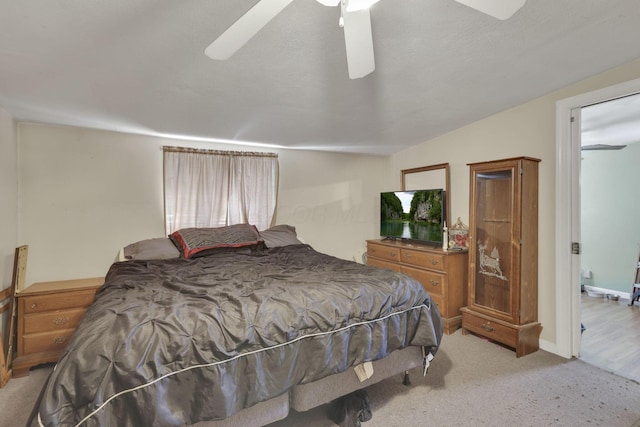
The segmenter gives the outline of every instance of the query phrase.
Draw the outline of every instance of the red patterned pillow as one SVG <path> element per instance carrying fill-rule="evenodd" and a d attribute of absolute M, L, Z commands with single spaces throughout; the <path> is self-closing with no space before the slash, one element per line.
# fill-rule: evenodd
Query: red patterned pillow
<path fill-rule="evenodd" d="M 263 241 L 260 236 L 255 226 L 248 224 L 236 224 L 236 225 L 214 228 L 188 228 L 177 230 L 169 236 L 179 250 L 184 258 L 207 255 L 203 252 L 222 248 L 240 248 L 261 245 Z"/>

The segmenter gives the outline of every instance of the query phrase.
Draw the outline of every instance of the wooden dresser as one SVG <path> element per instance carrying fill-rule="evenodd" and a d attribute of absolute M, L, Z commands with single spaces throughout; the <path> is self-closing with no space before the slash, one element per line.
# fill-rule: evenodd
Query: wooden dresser
<path fill-rule="evenodd" d="M 104 283 L 104 278 L 91 278 L 85 279 L 35 283 L 17 294 L 18 313 L 17 346 L 16 357 L 13 361 L 13 378 L 28 375 L 31 367 L 43 363 L 56 362 L 59 358 L 74 332 L 77 325 L 82 318 L 88 306 L 93 302 L 96 290 Z"/>
<path fill-rule="evenodd" d="M 402 272 L 420 281 L 438 307 L 442 318 L 445 333 L 450 334 L 461 327 L 462 320 L 460 308 L 466 304 L 467 298 L 468 257 L 466 251 L 444 251 L 440 248 L 397 240 L 367 240 L 367 264 Z"/>

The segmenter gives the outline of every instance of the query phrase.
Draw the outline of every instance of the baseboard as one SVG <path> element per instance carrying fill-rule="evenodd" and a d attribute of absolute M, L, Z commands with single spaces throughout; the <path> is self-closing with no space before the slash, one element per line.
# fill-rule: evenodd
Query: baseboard
<path fill-rule="evenodd" d="M 631 295 L 629 292 L 622 292 L 620 291 L 603 288 L 593 286 L 585 285 L 585 289 L 598 292 L 602 292 L 605 298 L 607 294 L 613 294 L 618 295 L 622 299 L 629 299 Z"/>
<path fill-rule="evenodd" d="M 539 342 L 539 347 L 540 349 L 559 356 L 567 358 L 563 354 L 559 354 L 557 344 L 546 340 L 540 339 Z"/>

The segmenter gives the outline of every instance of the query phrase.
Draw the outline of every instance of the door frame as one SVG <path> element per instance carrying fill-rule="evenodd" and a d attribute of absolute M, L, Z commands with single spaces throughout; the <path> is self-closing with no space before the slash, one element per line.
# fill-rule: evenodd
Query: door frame
<path fill-rule="evenodd" d="M 555 244 L 556 262 L 555 280 L 556 284 L 556 354 L 568 358 L 579 356 L 581 331 L 580 324 L 580 257 L 571 253 L 572 242 L 579 242 L 580 200 L 579 172 L 580 164 L 580 138 L 572 137 L 572 110 L 640 92 L 640 78 L 556 101 L 556 205 L 555 226 L 556 240 Z M 576 129 L 580 129 L 579 115 Z"/>

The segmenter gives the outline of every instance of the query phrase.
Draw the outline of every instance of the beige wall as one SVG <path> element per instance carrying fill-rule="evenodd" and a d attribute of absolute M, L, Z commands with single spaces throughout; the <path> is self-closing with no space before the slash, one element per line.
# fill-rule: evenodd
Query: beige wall
<path fill-rule="evenodd" d="M 162 177 L 162 145 L 183 145 L 204 148 L 256 151 L 254 147 L 199 143 L 69 127 L 28 124 L 20 124 L 21 240 L 30 246 L 27 282 L 99 276 L 105 274 L 120 247 L 137 240 L 164 235 Z M 278 153 L 281 173 L 280 178 L 277 222 L 295 225 L 301 237 L 315 248 L 335 256 L 351 259 L 354 253 L 363 251 L 365 239 L 376 236 L 377 192 L 385 175 L 386 159 L 381 157 L 285 150 L 265 150 Z"/>
<path fill-rule="evenodd" d="M 17 157 L 17 139 L 16 124 L 12 116 L 0 107 L 0 290 L 9 287 L 11 283 L 15 248 L 19 245 L 18 240 L 18 196 Z"/>
<path fill-rule="evenodd" d="M 556 326 L 555 240 L 554 236 L 555 220 L 556 127 L 556 101 L 640 77 L 640 59 L 623 66 L 477 122 L 391 156 L 389 180 L 393 179 L 399 170 L 449 161 L 451 169 L 451 216 L 453 222 L 459 215 L 468 225 L 469 213 L 469 173 L 467 163 L 499 159 L 525 155 L 541 159 L 539 186 L 539 321 L 543 324 L 542 340 L 555 344 Z"/>
<path fill-rule="evenodd" d="M 277 222 L 295 225 L 301 237 L 319 251 L 350 260 L 357 254 L 359 259 L 366 249 L 365 240 L 378 237 L 379 225 L 379 193 L 387 173 L 387 159 L 383 157 L 282 150 L 280 154 L 280 190 L 278 199 Z"/>
<path fill-rule="evenodd" d="M 12 116 L 0 107 L 0 290 L 11 287 L 15 249 L 18 245 L 18 190 L 17 167 L 17 143 L 16 124 Z M 5 326 L 10 313 L 6 310 L 0 317 L 0 337 L 6 336 Z"/>

